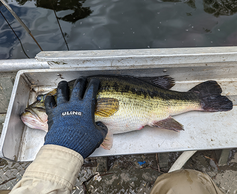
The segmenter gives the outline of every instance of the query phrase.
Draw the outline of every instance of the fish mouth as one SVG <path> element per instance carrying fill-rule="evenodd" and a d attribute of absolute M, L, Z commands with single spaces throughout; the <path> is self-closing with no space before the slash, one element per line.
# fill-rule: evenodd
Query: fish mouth
<path fill-rule="evenodd" d="M 42 122 L 43 122 L 43 121 L 34 110 L 30 108 L 26 108 L 24 113 L 23 114 L 28 112 L 32 114 L 34 117 Z"/>
<path fill-rule="evenodd" d="M 47 118 L 47 114 L 40 115 L 38 114 L 42 114 L 40 112 L 38 113 L 36 112 L 42 109 L 40 108 L 35 110 L 31 108 L 26 108 L 24 112 L 21 115 L 21 119 L 24 124 L 29 127 L 35 129 L 39 129 L 43 130 L 47 132 L 48 130 Z"/>

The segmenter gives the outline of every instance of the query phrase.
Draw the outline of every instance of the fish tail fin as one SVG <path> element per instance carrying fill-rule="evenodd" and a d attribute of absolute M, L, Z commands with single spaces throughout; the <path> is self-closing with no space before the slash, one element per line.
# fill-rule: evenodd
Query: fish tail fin
<path fill-rule="evenodd" d="M 201 104 L 203 111 L 209 112 L 226 111 L 231 110 L 233 107 L 233 103 L 225 96 L 221 96 L 222 90 L 218 83 L 215 81 L 208 81 L 201 83 L 196 86 L 190 90 L 188 91 L 196 93 L 199 97 L 201 102 Z"/>

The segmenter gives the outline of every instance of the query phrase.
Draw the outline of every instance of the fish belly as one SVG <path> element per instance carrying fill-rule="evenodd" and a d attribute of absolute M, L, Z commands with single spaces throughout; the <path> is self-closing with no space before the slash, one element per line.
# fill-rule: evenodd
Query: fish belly
<path fill-rule="evenodd" d="M 113 115 L 109 117 L 100 117 L 96 116 L 95 119 L 96 121 L 100 121 L 104 123 L 107 127 L 109 131 L 113 134 L 123 133 L 131 131 L 138 130 L 142 129 L 147 123 L 146 112 L 132 112 L 131 110 L 127 109 L 123 110 L 121 109 Z"/>

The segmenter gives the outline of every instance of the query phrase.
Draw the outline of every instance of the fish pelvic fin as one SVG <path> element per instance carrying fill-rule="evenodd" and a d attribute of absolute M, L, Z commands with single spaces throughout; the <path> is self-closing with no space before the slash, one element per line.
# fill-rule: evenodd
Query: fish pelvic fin
<path fill-rule="evenodd" d="M 163 89 L 168 89 L 172 88 L 175 84 L 175 82 L 173 78 L 168 75 L 163 75 L 165 76 L 149 77 L 139 77 L 137 78 L 147 82 L 151 83 Z"/>
<path fill-rule="evenodd" d="M 110 150 L 112 148 L 113 144 L 113 135 L 109 130 L 107 134 L 107 135 L 104 140 L 100 146 L 105 149 L 108 150 Z"/>
<path fill-rule="evenodd" d="M 119 101 L 117 99 L 111 98 L 99 98 L 98 100 L 97 98 L 97 103 L 95 113 L 95 115 L 103 117 L 109 117 L 111 116 L 118 111 L 119 107 Z"/>
<path fill-rule="evenodd" d="M 204 111 L 208 112 L 227 111 L 231 110 L 233 107 L 233 103 L 225 96 L 221 96 L 222 90 L 218 83 L 215 81 L 208 81 L 201 83 L 196 86 L 190 90 L 188 91 L 196 93 L 198 95 L 201 102 L 201 106 L 203 110 Z"/>
<path fill-rule="evenodd" d="M 183 127 L 184 126 L 177 121 L 171 117 L 168 118 L 154 123 L 153 122 L 153 127 L 157 127 L 159 128 L 173 130 L 177 132 L 182 131 L 180 130 L 184 130 Z"/>

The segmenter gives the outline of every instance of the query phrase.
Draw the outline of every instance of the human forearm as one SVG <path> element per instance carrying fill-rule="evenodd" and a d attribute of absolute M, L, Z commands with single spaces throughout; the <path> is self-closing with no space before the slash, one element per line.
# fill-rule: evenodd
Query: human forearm
<path fill-rule="evenodd" d="M 61 146 L 53 145 L 44 145 L 41 149 L 37 155 L 33 163 L 27 168 L 21 181 L 17 183 L 11 192 L 11 194 L 15 194 L 15 193 L 19 194 L 24 193 L 24 194 L 33 193 L 40 193 L 44 194 L 49 193 L 61 194 L 70 193 L 74 185 L 77 176 L 83 163 L 83 157 L 76 152 L 70 149 Z"/>

